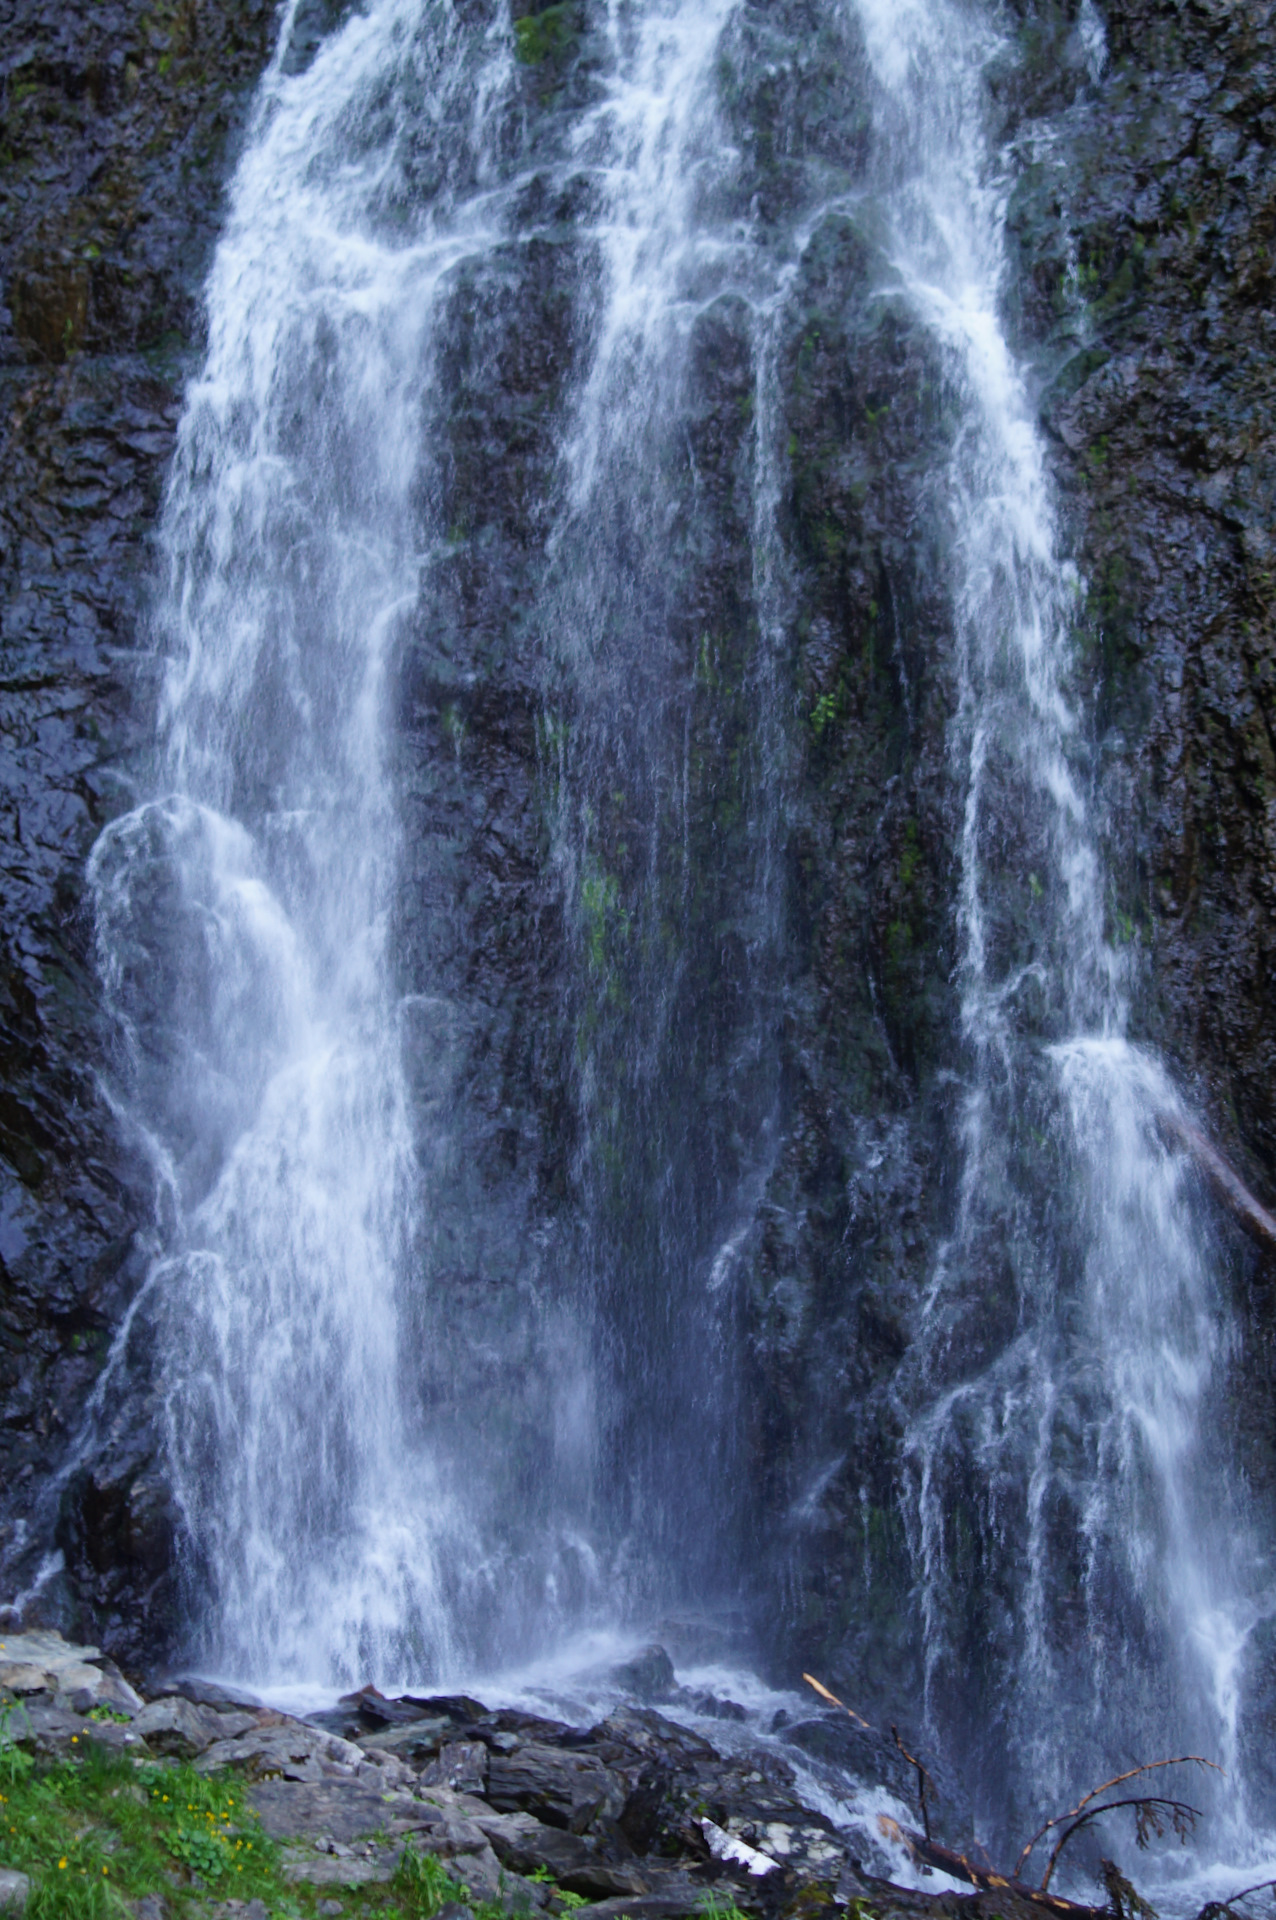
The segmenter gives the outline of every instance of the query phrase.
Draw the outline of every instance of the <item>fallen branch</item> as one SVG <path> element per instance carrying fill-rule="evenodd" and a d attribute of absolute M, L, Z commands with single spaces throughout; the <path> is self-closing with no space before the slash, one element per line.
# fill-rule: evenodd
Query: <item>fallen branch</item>
<path fill-rule="evenodd" d="M 1166 1767 L 1192 1764 L 1223 1773 L 1218 1764 L 1198 1755 L 1176 1756 L 1132 1767 L 1086 1792 L 1072 1809 L 1048 1819 L 1024 1845 L 1011 1875 L 999 1874 L 984 1853 L 981 1863 L 933 1839 L 926 1788 L 938 1799 L 933 1779 L 921 1761 L 905 1748 L 894 1725 L 890 1734 L 900 1755 L 915 1770 L 924 1833 L 917 1833 L 884 1814 L 877 1816 L 882 1836 L 902 1846 L 919 1865 L 943 1872 L 984 1892 L 1009 1894 L 1075 1920 L 1106 1914 L 1109 1920 L 1156 1920 L 1153 1911 L 1110 1860 L 1102 1864 L 1110 1905 L 1103 1909 L 1071 1901 L 1050 1892 L 1050 1883 L 1063 1850 L 1078 1832 L 1110 1812 L 1133 1809 L 1136 1843 L 1142 1850 L 1152 1836 L 1161 1837 L 1168 1826 L 1184 1842 L 1201 1812 L 1184 1801 L 1157 1794 L 1134 1794 L 1115 1799 L 1102 1798 L 1124 1784 Z M 1060 1828 L 1039 1885 L 1033 1888 L 1021 1876 L 1037 1844 Z M 802 1678 L 824 1701 L 846 1713 L 859 1728 L 881 1739 L 876 1729 L 809 1673 Z M 1196 1920 L 1245 1920 L 1224 1904 L 1212 1903 Z M 1275 1882 L 1264 1882 L 1233 1897 L 1238 1900 Z M 1273 1243 L 1276 1247 L 1276 1225 L 1273 1221 Z"/>
<path fill-rule="evenodd" d="M 1276 1218 L 1251 1193 L 1232 1166 L 1199 1129 L 1176 1114 L 1163 1110 L 1157 1116 L 1157 1127 L 1168 1144 L 1179 1146 L 1191 1156 L 1216 1197 L 1234 1216 L 1243 1229 L 1270 1253 L 1276 1253 Z"/>
<path fill-rule="evenodd" d="M 892 1725 L 890 1730 L 894 1745 L 902 1757 L 915 1771 L 918 1784 L 918 1796 L 926 1843 L 931 1843 L 931 1826 L 927 1795 L 928 1785 L 935 1800 L 941 1798 L 933 1778 L 922 1762 L 904 1747 L 896 1727 Z M 848 1706 L 812 1675 L 804 1673 L 802 1678 L 823 1699 L 847 1714 L 854 1724 L 866 1732 L 882 1737 L 865 1719 Z"/>
<path fill-rule="evenodd" d="M 981 1891 L 996 1893 L 1010 1892 L 1017 1897 L 1070 1920 L 1093 1920 L 1102 1910 L 1039 1889 L 975 1863 L 965 1854 L 949 1848 L 899 1824 L 886 1815 L 878 1815 L 878 1826 L 884 1837 L 902 1845 L 917 1864 L 940 1871 Z"/>
<path fill-rule="evenodd" d="M 1170 1766 L 1191 1763 L 1223 1772 L 1217 1764 L 1195 1754 L 1170 1758 L 1136 1766 L 1110 1779 L 1083 1795 L 1074 1808 L 1047 1821 L 1024 1846 L 1017 1860 L 1013 1877 L 1017 1880 L 1022 1873 L 1032 1852 L 1039 1841 L 1055 1828 L 1077 1820 L 1099 1796 L 1139 1776 Z M 1047 1885 L 1063 1842 L 1052 1853 L 1042 1886 Z M 1085 1818 L 1095 1817 L 1105 1809 L 1095 1809 L 1094 1815 Z M 1138 1803 L 1122 1801 L 1119 1805 Z"/>
<path fill-rule="evenodd" d="M 918 1782 L 918 1795 L 925 1837 L 928 1843 L 932 1837 L 926 1793 L 928 1783 L 936 1798 L 939 1797 L 933 1779 L 921 1761 L 907 1751 L 902 1744 L 896 1727 L 892 1724 L 891 1733 L 896 1747 L 900 1754 L 915 1770 Z"/>
<path fill-rule="evenodd" d="M 828 1702 L 846 1712 L 853 1722 L 865 1731 L 871 1732 L 875 1731 L 870 1724 L 842 1701 L 810 1674 L 804 1673 L 802 1678 L 815 1692 Z"/>
<path fill-rule="evenodd" d="M 1234 1911 L 1237 1904 L 1259 1891 L 1276 1890 L 1276 1880 L 1269 1879 L 1250 1886 L 1231 1895 L 1224 1901 L 1210 1901 L 1200 1910 L 1197 1920 L 1244 1920 L 1248 1920 L 1248 1916 L 1237 1916 Z"/>
<path fill-rule="evenodd" d="M 1178 1838 L 1185 1843 L 1201 1812 L 1186 1803 L 1157 1796 L 1126 1798 L 1092 1807 L 1066 1828 L 1052 1852 L 1040 1885 L 1042 1893 L 1047 1890 L 1060 1854 L 1069 1840 L 1089 1823 L 1107 1813 L 1124 1808 L 1134 1808 L 1136 1812 L 1136 1843 L 1141 1850 L 1147 1846 L 1150 1833 L 1161 1838 L 1166 1819 Z"/>

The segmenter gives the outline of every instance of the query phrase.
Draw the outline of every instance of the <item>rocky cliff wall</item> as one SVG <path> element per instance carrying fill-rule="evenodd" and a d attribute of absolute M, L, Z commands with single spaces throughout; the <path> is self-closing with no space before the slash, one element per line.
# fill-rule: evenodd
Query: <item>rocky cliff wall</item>
<path fill-rule="evenodd" d="M 97 1075 L 104 1060 L 90 922 L 84 910 L 84 861 L 101 825 L 125 806 L 150 748 L 155 684 L 145 618 L 154 565 L 151 541 L 185 378 L 200 348 L 200 284 L 216 229 L 221 187 L 273 27 L 266 0 L 52 7 L 18 2 L 0 12 L 0 688 L 0 890 L 0 1076 L 0 1555 L 9 1589 L 29 1584 L 53 1542 L 48 1496 L 116 1326 L 146 1270 L 154 1224 L 153 1176 L 105 1101 Z M 161 1488 L 146 1477 L 150 1447 L 142 1431 L 124 1475 L 87 1487 L 70 1533 L 74 1594 L 133 1646 L 113 1599 L 162 1601 L 169 1550 Z"/>
<path fill-rule="evenodd" d="M 870 1707 L 915 1691 L 921 1646 L 899 1490 L 900 1392 L 926 1278 L 956 1205 L 955 847 L 962 804 L 951 767 L 951 557 L 940 482 L 958 422 L 935 350 L 900 298 L 879 298 L 885 268 L 872 221 L 830 214 L 806 250 L 777 349 L 785 460 L 780 518 L 792 576 L 786 692 L 784 960 L 774 1102 L 737 1063 L 759 1000 L 745 882 L 757 787 L 745 754 L 757 609 L 742 555 L 756 336 L 729 300 L 698 322 L 685 376 L 686 445 L 656 449 L 679 514 L 669 551 L 627 587 L 650 611 L 642 748 L 618 783 L 599 774 L 619 735 L 602 681 L 594 707 L 522 612 L 541 589 L 556 441 L 593 322 L 568 296 L 582 266 L 578 202 L 530 180 L 527 243 L 456 294 L 455 348 L 441 362 L 437 428 L 449 446 L 442 496 L 423 508 L 452 538 L 400 662 L 396 739 L 410 846 L 399 941 L 423 1170 L 442 1194 L 426 1258 L 474 1368 L 459 1385 L 430 1370 L 458 1341 L 422 1339 L 423 1395 L 508 1404 L 514 1375 L 534 1434 L 545 1358 L 531 1330 L 547 1248 L 570 1246 L 587 1188 L 610 1248 L 662 1249 L 649 1174 L 662 1157 L 704 1180 L 675 1197 L 693 1254 L 708 1263 L 750 1175 L 749 1138 L 773 1119 L 778 1134 L 764 1198 L 734 1242 L 749 1358 L 739 1421 L 754 1534 L 739 1556 L 779 1661 L 820 1660 Z M 5 16 L 3 274 L 4 1049 L 0 1476 L 7 1562 L 27 1579 L 56 1532 L 70 1573 L 49 1606 L 82 1606 L 120 1654 L 160 1643 L 171 1619 L 171 1531 L 141 1404 L 52 1514 L 37 1511 L 155 1241 L 151 1176 L 97 1087 L 106 1057 L 81 888 L 88 845 L 144 777 L 156 680 L 145 629 L 152 533 L 181 387 L 200 345 L 198 294 L 227 166 L 271 31 L 267 9 L 202 3 L 172 10 L 98 7 Z M 1259 1193 L 1276 1188 L 1268 953 L 1274 874 L 1268 387 L 1272 221 L 1270 8 L 1112 5 L 1101 72 L 1073 7 L 1023 7 L 992 96 L 1014 163 L 1008 308 L 1041 394 L 1066 531 L 1089 588 L 1080 634 L 1095 816 L 1104 819 L 1113 934 L 1136 955 L 1136 1033 L 1162 1047 Z M 778 227 L 831 176 L 863 184 L 873 163 L 864 73 L 819 9 L 742 6 L 721 75 L 745 159 L 740 200 Z M 628 930 L 664 915 L 636 842 L 650 768 L 688 770 L 680 831 L 703 879 L 678 933 L 676 1069 L 663 1085 L 626 1051 L 622 1014 L 645 989 Z M 553 157 L 601 57 L 586 13 L 556 6 L 520 24 L 522 151 Z M 996 1351 L 1014 1323 L 1014 1279 L 991 1244 L 954 1347 L 969 1368 Z M 1219 1224 L 1254 1369 L 1268 1353 L 1267 1276 Z M 642 1319 L 615 1257 L 616 1366 L 647 1362 Z M 1271 1474 L 1266 1398 L 1250 1394 L 1236 1435 L 1257 1486 Z M 600 1122 L 580 1061 L 619 1077 L 636 1106 Z M 564 878 L 564 820 L 592 811 L 591 869 Z M 973 1670 L 998 1585 L 983 1569 L 987 1608 L 968 1623 Z M 537 1457 L 519 1453 L 508 1497 L 528 1502 Z M 615 1485 L 638 1435 L 618 1431 Z"/>

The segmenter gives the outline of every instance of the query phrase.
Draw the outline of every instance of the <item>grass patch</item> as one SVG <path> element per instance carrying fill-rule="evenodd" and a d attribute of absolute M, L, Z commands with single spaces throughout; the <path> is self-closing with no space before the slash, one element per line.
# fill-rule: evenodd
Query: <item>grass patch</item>
<path fill-rule="evenodd" d="M 189 1766 L 140 1764 L 86 1740 L 82 1757 L 45 1764 L 34 1763 L 10 1743 L 0 1747 L 0 1859 L 32 1877 L 28 1920 L 107 1920 L 125 1913 L 125 1902 L 157 1892 L 179 1912 L 211 1897 L 263 1898 L 279 1911 L 297 1912 L 291 1889 L 280 1875 L 278 1855 L 245 1803 L 243 1781 L 232 1775 L 202 1776 Z"/>
<path fill-rule="evenodd" d="M 0 1712 L 0 1862 L 30 1875 L 31 1889 L 25 1920 L 132 1920 L 132 1902 L 159 1894 L 173 1920 L 191 1920 L 225 1899 L 264 1901 L 272 1920 L 316 1920 L 319 1903 L 337 1898 L 352 1920 L 429 1920 L 451 1901 L 469 1906 L 477 1920 L 509 1920 L 500 1902 L 476 1902 L 435 1856 L 406 1844 L 390 1882 L 348 1887 L 311 1885 L 286 1878 L 279 1849 L 264 1833 L 247 1802 L 243 1777 L 227 1772 L 203 1776 L 187 1765 L 142 1762 L 85 1741 L 80 1757 L 52 1762 L 34 1761 L 7 1737 L 6 1717 Z M 550 1911 L 563 1915 L 582 1903 L 579 1898 L 556 1889 Z"/>

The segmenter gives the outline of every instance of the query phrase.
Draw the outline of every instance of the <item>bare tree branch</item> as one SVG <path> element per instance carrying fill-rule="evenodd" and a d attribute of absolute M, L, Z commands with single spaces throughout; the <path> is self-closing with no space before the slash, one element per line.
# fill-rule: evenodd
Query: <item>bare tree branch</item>
<path fill-rule="evenodd" d="M 802 1678 L 809 1685 L 824 1699 L 848 1714 L 852 1721 L 864 1730 L 872 1732 L 870 1724 L 834 1695 L 820 1682 L 809 1674 L 803 1673 Z"/>
<path fill-rule="evenodd" d="M 1053 1849 L 1040 1885 L 1040 1891 L 1046 1892 L 1056 1864 L 1065 1845 L 1079 1831 L 1092 1821 L 1111 1811 L 1129 1807 L 1136 1808 L 1136 1841 L 1140 1848 L 1146 1847 L 1150 1832 L 1160 1837 L 1164 1830 L 1161 1815 L 1167 1816 L 1177 1836 L 1184 1841 L 1200 1815 L 1199 1811 L 1186 1803 L 1157 1796 L 1126 1798 L 1090 1807 L 1067 1827 Z"/>
<path fill-rule="evenodd" d="M 896 1727 L 892 1724 L 891 1733 L 896 1747 L 902 1756 L 917 1772 L 919 1801 L 925 1837 L 929 1843 L 932 1838 L 926 1791 L 928 1783 L 936 1799 L 940 1797 L 932 1777 L 922 1763 L 905 1749 L 899 1736 Z"/>
<path fill-rule="evenodd" d="M 1076 1818 L 1098 1796 L 1138 1776 L 1167 1766 L 1191 1763 L 1223 1772 L 1218 1764 L 1196 1755 L 1186 1755 L 1139 1765 L 1101 1784 L 1084 1795 L 1074 1808 L 1047 1821 L 1024 1846 L 1016 1863 L 1012 1878 L 1019 1881 L 1029 1856 L 1038 1842 L 1054 1828 Z"/>
<path fill-rule="evenodd" d="M 1259 1891 L 1276 1890 L 1276 1880 L 1269 1879 L 1245 1888 L 1221 1901 L 1208 1901 L 1201 1910 L 1196 1920 L 1248 1920 L 1247 1916 L 1236 1915 L 1234 1910 L 1237 1904 Z"/>

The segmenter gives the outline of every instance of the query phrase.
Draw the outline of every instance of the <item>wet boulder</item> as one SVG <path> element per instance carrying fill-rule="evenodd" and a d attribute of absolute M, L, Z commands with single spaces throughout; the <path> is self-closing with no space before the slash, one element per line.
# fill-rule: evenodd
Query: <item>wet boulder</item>
<path fill-rule="evenodd" d="M 622 1813 L 631 1789 L 623 1778 L 588 1753 L 564 1751 L 531 1743 L 508 1755 L 491 1754 L 488 1762 L 487 1799 L 500 1812 L 530 1812 L 546 1824 L 578 1834 L 583 1833 L 600 1814 L 615 1820 Z"/>
<path fill-rule="evenodd" d="M 242 1770 L 252 1779 L 279 1778 L 316 1783 L 332 1773 L 352 1773 L 365 1759 L 357 1746 L 334 1735 L 279 1716 L 262 1716 L 262 1723 L 236 1737 L 222 1739 L 205 1748 L 195 1764 L 200 1772 L 214 1772 L 225 1766 Z"/>
<path fill-rule="evenodd" d="M 256 1724 L 256 1715 L 249 1713 L 222 1713 L 207 1707 L 202 1707 L 179 1695 L 144 1707 L 134 1718 L 133 1727 L 152 1751 L 181 1759 L 193 1759 L 214 1744 L 235 1739 L 249 1732 Z"/>
<path fill-rule="evenodd" d="M 25 1909 L 30 1890 L 30 1877 L 16 1870 L 0 1867 L 0 1913 L 20 1915 Z"/>
<path fill-rule="evenodd" d="M 614 1685 L 641 1701 L 658 1701 L 668 1699 L 676 1690 L 675 1670 L 669 1654 L 661 1645 L 653 1644 L 642 1649 L 626 1661 L 612 1668 L 608 1677 Z"/>

